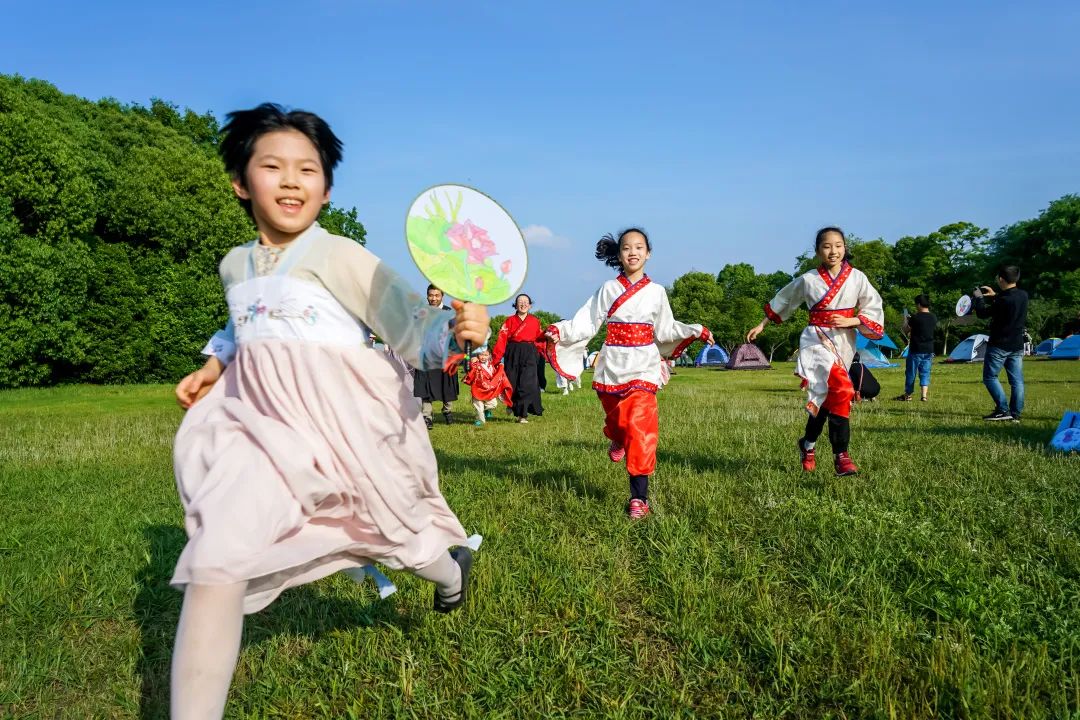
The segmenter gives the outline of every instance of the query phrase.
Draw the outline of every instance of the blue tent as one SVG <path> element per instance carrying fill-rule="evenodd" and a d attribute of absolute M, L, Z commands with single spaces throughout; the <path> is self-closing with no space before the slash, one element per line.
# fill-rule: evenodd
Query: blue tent
<path fill-rule="evenodd" d="M 1080 360 L 1080 334 L 1074 334 L 1062 340 L 1049 357 L 1054 360 L 1065 359 Z"/>
<path fill-rule="evenodd" d="M 876 341 L 859 334 L 856 340 L 856 349 L 864 365 L 871 368 L 894 367 L 898 365 L 889 361 L 882 352 L 882 348 L 897 350 L 895 343 L 886 335 Z"/>
<path fill-rule="evenodd" d="M 1060 338 L 1048 338 L 1039 344 L 1035 349 L 1033 354 L 1037 356 L 1050 356 L 1053 352 L 1062 341 Z"/>
<path fill-rule="evenodd" d="M 694 362 L 695 366 L 725 366 L 729 360 L 728 354 L 723 348 L 718 345 L 711 346 L 705 345 L 699 353 Z"/>

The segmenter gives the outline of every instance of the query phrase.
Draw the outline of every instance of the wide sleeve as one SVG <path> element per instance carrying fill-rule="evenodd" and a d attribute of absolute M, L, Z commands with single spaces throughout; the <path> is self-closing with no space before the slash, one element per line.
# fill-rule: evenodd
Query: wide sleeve
<path fill-rule="evenodd" d="M 547 329 L 548 342 L 547 349 L 547 359 L 557 374 L 570 380 L 576 380 L 584 363 L 584 359 L 589 342 L 599 331 L 607 320 L 607 306 L 603 301 L 604 286 L 602 287 L 580 308 L 570 320 L 563 320 L 555 323 Z M 572 374 L 576 370 L 578 374 Z"/>
<path fill-rule="evenodd" d="M 858 312 L 857 316 L 861 323 L 858 327 L 858 331 L 866 338 L 876 340 L 884 337 L 884 312 L 882 298 L 866 276 L 860 272 L 859 277 L 860 282 L 859 295 L 857 303 Z"/>
<path fill-rule="evenodd" d="M 333 246 L 324 271 L 326 287 L 345 308 L 367 326 L 411 366 L 420 370 L 442 369 L 451 351 L 460 352 L 452 343 L 453 313 L 442 308 L 429 306 L 425 298 L 411 288 L 406 281 L 373 254 L 355 242 L 342 238 Z"/>
<path fill-rule="evenodd" d="M 768 319 L 775 323 L 779 324 L 788 319 L 802 303 L 804 298 L 804 278 L 801 274 L 779 290 L 776 294 L 764 307 L 764 311 Z"/>
<path fill-rule="evenodd" d="M 972 303 L 977 317 L 981 319 L 987 319 L 991 317 L 993 309 L 991 303 L 987 301 L 986 297 L 980 293 L 972 298 L 973 302 Z"/>
<path fill-rule="evenodd" d="M 216 357 L 223 365 L 227 365 L 235 358 L 236 348 L 234 325 L 231 317 L 225 327 L 213 334 L 202 351 L 202 355 Z"/>
<path fill-rule="evenodd" d="M 502 360 L 505 353 L 508 340 L 513 331 L 511 328 L 511 320 L 517 316 L 511 314 L 503 323 L 498 333 L 494 347 L 492 350 L 492 356 L 493 364 L 498 365 Z"/>
<path fill-rule="evenodd" d="M 674 317 L 666 291 L 661 287 L 660 303 L 654 323 L 654 338 L 662 357 L 669 359 L 674 359 L 680 356 L 690 344 L 698 339 L 711 344 L 713 340 L 711 332 L 701 324 L 688 324 L 677 321 Z"/>

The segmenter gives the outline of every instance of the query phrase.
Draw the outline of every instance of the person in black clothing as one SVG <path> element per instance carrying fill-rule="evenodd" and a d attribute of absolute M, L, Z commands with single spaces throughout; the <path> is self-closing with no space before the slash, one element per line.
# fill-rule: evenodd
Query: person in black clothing
<path fill-rule="evenodd" d="M 929 296 L 924 293 L 916 296 L 917 313 L 905 322 L 904 331 L 910 339 L 906 363 L 905 392 L 895 399 L 902 401 L 911 401 L 917 373 L 920 381 L 921 401 L 927 402 L 932 362 L 934 355 L 934 335 L 937 319 L 930 311 Z"/>
<path fill-rule="evenodd" d="M 996 280 L 1000 293 L 986 285 L 974 293 L 974 306 L 977 317 L 984 319 L 990 318 L 989 339 L 983 367 L 983 380 L 995 404 L 995 410 L 982 419 L 989 421 L 1019 420 L 1024 406 L 1024 385 L 1022 364 L 1025 328 L 1028 309 L 1028 296 L 1026 292 L 1016 287 L 1020 272 L 1016 266 L 1004 265 L 999 268 Z M 1008 404 L 998 376 L 1004 366 L 1011 390 Z"/>

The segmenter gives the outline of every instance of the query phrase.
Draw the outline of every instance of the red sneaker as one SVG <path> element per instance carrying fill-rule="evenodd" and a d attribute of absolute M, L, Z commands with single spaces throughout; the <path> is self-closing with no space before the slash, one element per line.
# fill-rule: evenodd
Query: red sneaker
<path fill-rule="evenodd" d="M 815 452 L 814 449 L 807 450 L 804 446 L 801 438 L 797 443 L 803 470 L 809 472 L 815 470 L 816 466 Z"/>
<path fill-rule="evenodd" d="M 837 476 L 848 476 L 858 474 L 858 468 L 851 459 L 848 452 L 842 452 L 835 455 L 835 470 Z"/>
<path fill-rule="evenodd" d="M 628 512 L 630 519 L 638 519 L 643 518 L 650 514 L 651 511 L 647 501 L 639 499 L 631 499 L 629 505 Z"/>
<path fill-rule="evenodd" d="M 611 441 L 608 451 L 608 454 L 611 461 L 616 463 L 620 462 L 625 458 L 626 452 L 625 448 L 614 441 Z"/>

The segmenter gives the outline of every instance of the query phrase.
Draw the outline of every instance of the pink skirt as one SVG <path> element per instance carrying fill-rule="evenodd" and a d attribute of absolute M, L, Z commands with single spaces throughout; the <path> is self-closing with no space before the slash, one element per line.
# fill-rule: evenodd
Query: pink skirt
<path fill-rule="evenodd" d="M 433 562 L 451 546 L 465 544 L 465 531 L 439 491 L 436 460 L 405 371 L 383 353 L 372 349 L 266 339 L 243 345 L 214 388 L 189 410 L 175 437 L 174 466 L 189 539 L 177 563 L 171 585 L 248 583 L 244 612 L 256 612 L 272 602 L 284 589 L 316 580 L 343 569 L 380 562 L 392 569 L 418 569 Z"/>

